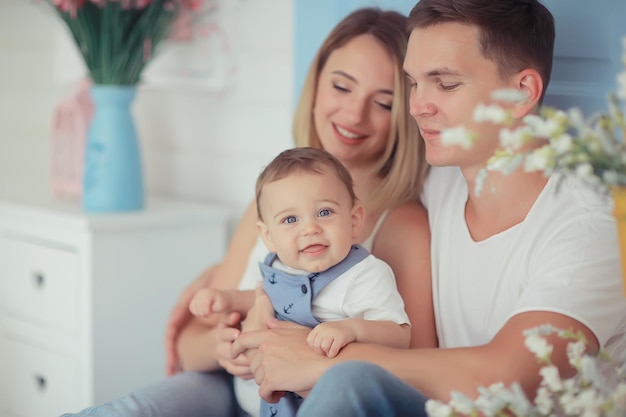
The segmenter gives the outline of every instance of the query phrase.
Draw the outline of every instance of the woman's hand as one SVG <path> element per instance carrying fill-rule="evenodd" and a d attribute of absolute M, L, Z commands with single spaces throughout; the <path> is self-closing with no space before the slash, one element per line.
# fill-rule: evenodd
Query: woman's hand
<path fill-rule="evenodd" d="M 218 265 L 207 269 L 190 284 L 185 289 L 181 294 L 170 314 L 167 325 L 165 337 L 166 357 L 166 372 L 168 376 L 178 373 L 182 370 L 176 347 L 180 333 L 185 327 L 192 316 L 189 310 L 189 304 L 192 298 L 197 291 L 208 286 Z"/>
<path fill-rule="evenodd" d="M 215 355 L 219 365 L 232 375 L 246 380 L 251 379 L 253 375 L 250 370 L 250 363 L 247 357 L 243 354 L 233 356 L 232 351 L 232 347 L 233 341 L 239 337 L 240 333 L 239 327 L 241 318 L 239 313 L 225 314 L 222 319 L 215 329 L 216 334 Z"/>
<path fill-rule="evenodd" d="M 242 324 L 242 332 L 246 332 L 258 330 L 264 330 L 268 328 L 268 324 L 267 323 L 275 317 L 275 312 L 269 297 L 262 288 L 262 284 L 260 282 L 255 289 L 255 295 L 254 304 L 248 312 L 246 317 Z"/>
<path fill-rule="evenodd" d="M 331 363 L 327 358 L 314 352 L 307 344 L 307 336 L 310 330 L 308 327 L 288 322 L 271 319 L 268 323 L 271 329 L 242 333 L 233 344 L 233 355 L 240 355 L 250 349 L 258 349 L 250 360 L 250 368 L 259 387 L 259 395 L 268 402 L 277 402 L 285 391 L 297 392 L 300 396 L 306 396 L 315 383 Z"/>

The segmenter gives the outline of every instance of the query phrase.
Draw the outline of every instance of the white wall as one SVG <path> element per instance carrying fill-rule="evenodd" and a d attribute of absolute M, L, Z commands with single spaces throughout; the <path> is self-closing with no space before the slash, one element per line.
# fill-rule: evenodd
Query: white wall
<path fill-rule="evenodd" d="M 221 0 L 230 15 L 227 21 L 236 73 L 230 77 L 227 90 L 221 92 L 181 90 L 169 87 L 145 87 L 140 90 L 133 108 L 142 147 L 146 187 L 149 193 L 183 198 L 188 200 L 218 202 L 231 206 L 236 213 L 240 213 L 253 196 L 254 181 L 261 168 L 278 152 L 292 144 L 290 131 L 293 101 L 293 27 L 294 0 Z M 56 103 L 71 91 L 72 84 L 66 81 L 55 64 L 60 49 L 75 48 L 61 20 L 43 2 L 34 0 L 1 0 L 0 5 L 0 195 L 20 197 L 35 194 L 50 194 L 49 157 L 49 134 L 51 118 Z"/>

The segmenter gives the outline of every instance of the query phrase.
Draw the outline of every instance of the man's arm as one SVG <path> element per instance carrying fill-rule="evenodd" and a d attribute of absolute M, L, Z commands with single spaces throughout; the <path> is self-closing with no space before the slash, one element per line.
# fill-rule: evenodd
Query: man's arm
<path fill-rule="evenodd" d="M 499 382 L 507 385 L 518 381 L 529 397 L 534 398 L 540 380 L 539 373 L 540 366 L 535 357 L 524 345 L 524 331 L 547 323 L 559 328 L 583 332 L 589 341 L 589 351 L 598 350 L 598 341 L 588 328 L 572 318 L 553 312 L 525 312 L 512 317 L 488 344 L 476 347 L 452 348 L 396 349 L 373 344 L 353 343 L 347 346 L 333 359 L 315 354 L 306 343 L 306 331 L 287 326 L 277 321 L 270 321 L 272 330 L 243 334 L 233 344 L 234 354 L 249 348 L 260 348 L 250 366 L 256 381 L 260 385 L 259 394 L 270 402 L 274 392 L 286 391 L 305 392 L 310 390 L 322 374 L 334 364 L 350 360 L 363 360 L 380 366 L 410 384 L 430 398 L 449 401 L 451 391 L 458 391 L 472 397 L 478 396 L 477 388 Z M 551 335 L 548 339 L 554 346 L 552 359 L 563 377 L 571 376 L 575 371 L 568 363 L 566 348 L 567 342 Z"/>

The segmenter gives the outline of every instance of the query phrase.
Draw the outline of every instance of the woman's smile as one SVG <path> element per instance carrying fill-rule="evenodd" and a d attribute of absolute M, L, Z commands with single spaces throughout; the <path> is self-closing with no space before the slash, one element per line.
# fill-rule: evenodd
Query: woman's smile
<path fill-rule="evenodd" d="M 358 140 L 366 139 L 366 135 L 360 134 L 346 128 L 340 126 L 336 124 L 333 124 L 334 129 L 337 134 L 338 139 L 344 143 L 350 144 L 354 144 Z"/>

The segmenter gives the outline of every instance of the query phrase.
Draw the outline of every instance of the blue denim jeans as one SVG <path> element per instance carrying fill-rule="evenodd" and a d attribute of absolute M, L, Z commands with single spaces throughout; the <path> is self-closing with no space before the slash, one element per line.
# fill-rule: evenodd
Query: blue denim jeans
<path fill-rule="evenodd" d="M 312 390 L 297 413 L 297 417 L 327 417 L 331 416 L 352 417 L 426 417 L 425 405 L 427 398 L 410 385 L 381 368 L 366 362 L 353 361 L 339 364 L 331 368 L 321 377 Z"/>
<path fill-rule="evenodd" d="M 74 414 L 65 414 L 61 417 L 83 416 L 103 417 L 243 417 L 247 415 L 237 406 L 232 385 L 232 377 L 224 372 L 212 372 L 208 373 L 192 372 L 185 372 L 163 380 L 122 397 L 103 404 L 93 406 Z"/>

